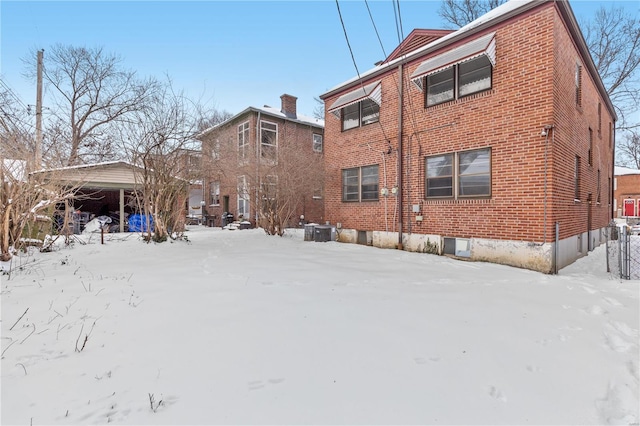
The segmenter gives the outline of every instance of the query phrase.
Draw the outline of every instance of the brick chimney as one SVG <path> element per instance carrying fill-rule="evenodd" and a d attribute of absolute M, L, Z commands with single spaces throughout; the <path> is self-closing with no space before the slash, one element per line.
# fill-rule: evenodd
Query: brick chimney
<path fill-rule="evenodd" d="M 281 112 L 285 114 L 289 118 L 297 118 L 297 109 L 296 105 L 297 97 L 286 94 L 281 95 Z"/>

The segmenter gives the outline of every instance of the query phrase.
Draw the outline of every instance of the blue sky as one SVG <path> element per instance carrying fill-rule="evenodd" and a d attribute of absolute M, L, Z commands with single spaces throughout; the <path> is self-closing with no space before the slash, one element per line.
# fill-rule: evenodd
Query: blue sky
<path fill-rule="evenodd" d="M 27 104 L 35 104 L 35 82 L 26 80 L 22 75 L 25 65 L 21 61 L 37 49 L 45 49 L 57 43 L 100 48 L 123 57 L 122 67 L 136 71 L 140 76 L 171 77 L 175 88 L 184 90 L 189 96 L 217 109 L 237 113 L 249 106 L 280 106 L 280 95 L 287 93 L 298 97 L 298 113 L 311 115 L 317 104 L 314 98 L 357 74 L 348 48 L 335 1 L 124 1 L 21 1 L 1 0 L 0 5 L 0 78 Z M 339 5 L 358 69 L 361 73 L 373 67 L 374 63 L 389 54 L 399 43 L 393 4 L 390 0 L 369 0 L 368 4 L 382 42 L 381 48 L 364 0 L 340 0 Z M 400 15 L 404 37 L 414 28 L 445 28 L 438 15 L 441 0 L 400 0 Z M 572 1 L 571 5 L 579 20 L 590 19 L 601 4 L 623 6 L 633 13 L 638 13 L 638 1 Z"/>

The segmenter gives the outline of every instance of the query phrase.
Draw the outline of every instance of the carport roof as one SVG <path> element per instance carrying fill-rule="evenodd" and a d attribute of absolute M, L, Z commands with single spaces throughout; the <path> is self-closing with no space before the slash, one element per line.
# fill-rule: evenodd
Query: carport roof
<path fill-rule="evenodd" d="M 52 180 L 56 180 L 62 183 L 81 187 L 102 188 L 115 188 L 133 189 L 140 185 L 143 168 L 124 161 L 114 161 L 110 162 L 106 162 L 41 170 L 31 174 L 44 174 Z"/>

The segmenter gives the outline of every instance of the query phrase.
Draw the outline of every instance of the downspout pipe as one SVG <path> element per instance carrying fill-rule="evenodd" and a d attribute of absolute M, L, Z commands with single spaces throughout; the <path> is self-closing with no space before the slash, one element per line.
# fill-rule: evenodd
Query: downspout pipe
<path fill-rule="evenodd" d="M 261 126 L 260 122 L 261 118 L 261 111 L 258 111 L 257 117 L 256 130 L 256 160 L 255 167 L 256 171 L 255 182 L 254 219 L 257 227 L 259 218 L 258 214 L 259 196 L 260 174 L 259 168 L 260 164 L 261 156 L 260 157 L 261 151 Z"/>
<path fill-rule="evenodd" d="M 398 240 L 397 249 L 403 250 L 403 182 L 402 178 L 403 174 L 403 142 L 402 138 L 403 130 L 403 63 L 401 62 L 398 66 L 399 82 L 398 105 L 398 160 L 397 181 L 398 185 L 397 194 L 398 216 Z"/>

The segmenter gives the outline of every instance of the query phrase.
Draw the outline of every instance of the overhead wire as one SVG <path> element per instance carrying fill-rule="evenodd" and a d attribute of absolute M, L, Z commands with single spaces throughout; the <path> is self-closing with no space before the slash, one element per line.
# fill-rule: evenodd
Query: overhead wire
<path fill-rule="evenodd" d="M 352 60 L 358 77 L 358 81 L 360 86 L 364 93 L 364 86 L 355 58 L 348 36 L 345 24 L 342 15 L 341 10 L 339 4 L 339 0 L 336 0 L 336 4 L 338 13 L 343 31 Z M 383 133 L 385 140 L 388 140 L 388 138 L 380 120 L 377 121 Z M 368 3 L 367 6 L 368 9 Z"/>
<path fill-rule="evenodd" d="M 1 77 L 0 80 L 0 85 L 2 85 L 7 93 L 13 97 L 21 106 L 25 108 L 25 110 L 29 110 L 29 108 L 15 93 L 6 83 Z"/>
<path fill-rule="evenodd" d="M 365 4 L 367 8 L 368 13 L 373 26 L 384 56 L 387 57 L 386 51 L 385 50 L 379 33 L 373 17 L 367 0 L 365 0 Z"/>

